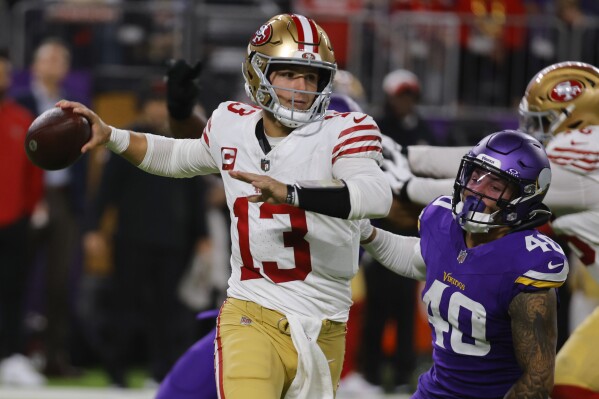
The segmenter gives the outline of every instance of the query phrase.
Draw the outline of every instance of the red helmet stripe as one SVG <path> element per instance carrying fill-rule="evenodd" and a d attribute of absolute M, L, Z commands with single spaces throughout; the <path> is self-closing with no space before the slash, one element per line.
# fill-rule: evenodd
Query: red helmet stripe
<path fill-rule="evenodd" d="M 316 27 L 316 25 L 312 19 L 308 19 L 310 26 L 311 30 L 312 38 L 311 42 L 316 44 L 313 47 L 313 51 L 314 53 L 318 53 L 318 33 Z"/>
<path fill-rule="evenodd" d="M 304 44 L 311 44 L 306 50 L 311 52 L 318 53 L 318 47 L 317 43 L 318 37 L 318 33 L 314 21 L 303 16 L 293 14 L 291 16 L 295 24 L 298 34 L 298 41 L 299 43 L 298 50 L 303 51 L 304 49 Z"/>

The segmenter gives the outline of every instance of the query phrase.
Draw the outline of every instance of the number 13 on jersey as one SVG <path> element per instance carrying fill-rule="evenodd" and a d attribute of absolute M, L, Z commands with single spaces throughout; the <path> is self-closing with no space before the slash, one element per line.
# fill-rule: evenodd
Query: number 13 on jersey
<path fill-rule="evenodd" d="M 262 274 L 259 268 L 254 265 L 255 260 L 251 253 L 250 242 L 249 203 L 246 197 L 240 197 L 235 200 L 234 207 L 234 214 L 237 219 L 237 225 L 240 253 L 243 265 L 241 269 L 241 281 L 259 278 L 264 278 L 263 274 L 276 283 L 281 283 L 305 279 L 312 270 L 309 242 L 304 238 L 308 231 L 305 210 L 288 205 L 275 205 L 263 203 L 259 206 L 259 219 L 273 219 L 274 215 L 289 215 L 290 225 L 290 231 L 282 233 L 284 246 L 293 248 L 294 268 L 280 268 L 276 261 L 262 261 Z"/>

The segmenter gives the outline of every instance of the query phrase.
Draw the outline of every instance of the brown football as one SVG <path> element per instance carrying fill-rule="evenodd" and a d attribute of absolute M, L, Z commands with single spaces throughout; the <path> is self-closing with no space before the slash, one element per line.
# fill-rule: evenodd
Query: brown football
<path fill-rule="evenodd" d="M 32 123 L 28 130 L 25 141 L 25 150 L 30 160 L 39 167 L 46 170 L 56 170 L 65 168 L 76 162 L 81 155 L 81 148 L 91 138 L 91 128 L 87 119 L 81 115 L 75 114 L 70 110 L 64 110 L 60 108 L 52 108 L 39 115 Z"/>

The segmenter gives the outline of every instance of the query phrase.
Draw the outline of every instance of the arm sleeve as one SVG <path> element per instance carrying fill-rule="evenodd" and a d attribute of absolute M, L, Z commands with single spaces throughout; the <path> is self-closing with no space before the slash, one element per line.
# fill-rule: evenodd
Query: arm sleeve
<path fill-rule="evenodd" d="M 368 158 L 351 158 L 347 157 L 338 159 L 333 166 L 333 177 L 342 180 L 346 183 L 349 193 L 349 198 L 351 206 L 351 210 L 348 219 L 353 220 L 368 218 L 381 218 L 386 216 L 390 209 L 392 201 L 392 195 L 390 187 L 382 171 L 374 159 Z"/>
<path fill-rule="evenodd" d="M 413 177 L 407 184 L 406 191 L 407 189 L 407 196 L 411 202 L 421 205 L 427 205 L 435 199 L 441 196 L 451 195 L 453 190 L 454 179 L 438 179 L 418 177 Z M 457 173 L 457 168 L 454 172 Z"/>
<path fill-rule="evenodd" d="M 555 219 L 552 223 L 553 230 L 559 235 L 573 236 L 576 240 L 583 241 L 580 244 L 576 242 L 568 243 L 573 251 L 583 262 L 586 265 L 588 273 L 599 283 L 599 258 L 597 255 L 599 252 L 599 211 L 586 211 L 562 216 Z"/>
<path fill-rule="evenodd" d="M 153 174 L 170 177 L 188 177 L 219 172 L 218 167 L 203 139 L 176 139 L 147 134 L 147 150 L 143 161 L 139 166 L 140 169 Z"/>
<path fill-rule="evenodd" d="M 594 209 L 599 211 L 599 181 L 595 180 L 595 175 L 584 175 L 573 173 L 554 163 L 551 163 L 552 177 L 550 188 L 543 202 L 557 215 L 565 213 L 570 213 L 574 210 L 583 210 Z"/>
<path fill-rule="evenodd" d="M 449 147 L 418 145 L 408 147 L 408 159 L 411 171 L 416 175 L 438 178 L 454 178 L 457 173 L 462 157 L 472 148 L 468 147 Z"/>
<path fill-rule="evenodd" d="M 376 228 L 377 234 L 373 241 L 368 244 L 362 244 L 362 247 L 381 264 L 390 270 L 400 275 L 417 280 L 424 280 L 426 277 L 426 266 L 420 250 L 420 238 L 401 236 Z"/>

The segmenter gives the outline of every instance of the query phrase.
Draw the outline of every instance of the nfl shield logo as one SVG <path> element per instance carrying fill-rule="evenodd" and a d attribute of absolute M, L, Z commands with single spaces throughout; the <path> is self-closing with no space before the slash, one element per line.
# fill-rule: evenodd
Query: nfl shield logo
<path fill-rule="evenodd" d="M 457 260 L 460 264 L 464 262 L 468 254 L 466 250 L 461 250 L 457 258 Z"/>
<path fill-rule="evenodd" d="M 266 159 L 261 159 L 261 169 L 266 172 L 270 170 L 270 160 Z"/>

